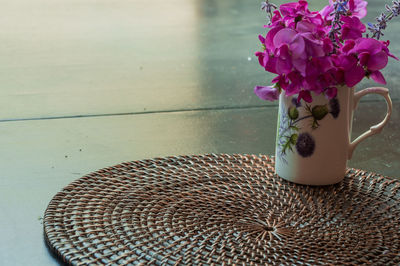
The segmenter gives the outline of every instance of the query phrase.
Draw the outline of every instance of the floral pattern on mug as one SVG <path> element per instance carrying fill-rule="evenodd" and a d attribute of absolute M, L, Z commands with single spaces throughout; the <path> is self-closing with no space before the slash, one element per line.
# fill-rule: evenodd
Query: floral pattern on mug
<path fill-rule="evenodd" d="M 314 152 L 316 145 L 315 141 L 311 133 L 304 131 L 304 128 L 300 127 L 300 121 L 306 120 L 310 121 L 309 128 L 312 132 L 320 127 L 320 122 L 330 113 L 334 119 L 337 119 L 340 113 L 340 105 L 338 100 L 336 97 L 329 100 L 328 104 L 318 105 L 311 105 L 306 103 L 304 106 L 295 98 L 292 99 L 292 103 L 287 111 L 283 104 L 280 111 L 280 116 L 278 132 L 278 146 L 280 158 L 282 161 L 287 162 L 285 158 L 288 151 L 294 152 L 294 147 L 298 154 L 303 157 L 310 157 Z M 299 112 L 301 108 L 304 112 Z M 299 114 L 301 113 L 305 114 L 302 116 Z"/>

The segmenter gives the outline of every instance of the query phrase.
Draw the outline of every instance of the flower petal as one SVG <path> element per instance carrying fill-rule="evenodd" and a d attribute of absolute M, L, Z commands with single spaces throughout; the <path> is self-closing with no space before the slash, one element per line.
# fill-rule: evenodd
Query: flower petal
<path fill-rule="evenodd" d="M 352 13 L 352 15 L 357 17 L 361 19 L 365 17 L 367 14 L 367 8 L 368 2 L 363 0 L 355 0 L 355 5 L 354 9 L 350 9 L 350 10 Z"/>
<path fill-rule="evenodd" d="M 388 56 L 393 58 L 398 61 L 399 61 L 399 58 L 398 58 L 394 55 L 390 53 L 388 46 L 390 45 L 390 41 L 388 40 L 386 41 L 381 41 L 381 42 L 383 45 L 382 49 L 386 52 Z"/>
<path fill-rule="evenodd" d="M 301 99 L 302 99 L 308 103 L 311 103 L 312 101 L 312 97 L 310 91 L 307 91 L 303 90 L 299 92 L 299 95 L 297 101 L 299 103 Z"/>
<path fill-rule="evenodd" d="M 283 45 L 279 48 L 278 49 L 277 54 L 279 57 L 280 58 L 284 60 L 288 59 L 290 57 L 289 46 L 285 44 Z"/>
<path fill-rule="evenodd" d="M 353 87 L 361 81 L 365 76 L 365 72 L 362 66 L 356 66 L 356 67 L 345 72 L 345 84 L 349 87 Z"/>
<path fill-rule="evenodd" d="M 359 59 L 360 63 L 362 66 L 366 66 L 368 63 L 370 56 L 371 55 L 367 52 L 363 52 L 359 54 Z"/>
<path fill-rule="evenodd" d="M 350 10 L 354 10 L 355 9 L 355 5 L 354 0 L 349 0 L 349 8 Z"/>
<path fill-rule="evenodd" d="M 314 57 L 320 57 L 325 55 L 325 53 L 323 47 L 323 41 L 317 40 L 313 40 L 309 38 L 306 37 L 305 40 L 306 47 L 305 48 L 307 55 Z M 306 34 L 301 35 L 304 37 Z"/>
<path fill-rule="evenodd" d="M 262 44 L 265 44 L 265 38 L 261 35 L 259 35 L 259 39 Z"/>
<path fill-rule="evenodd" d="M 305 43 L 303 37 L 299 35 L 297 35 L 294 39 L 290 45 L 290 49 L 294 58 L 298 58 L 302 56 L 304 53 L 305 47 Z"/>
<path fill-rule="evenodd" d="M 346 56 L 340 56 L 339 59 L 339 66 L 343 68 L 343 69 L 347 71 L 348 70 L 353 69 L 357 64 L 357 60 L 354 56 L 350 55 Z"/>
<path fill-rule="evenodd" d="M 268 86 L 257 86 L 255 87 L 254 88 L 254 92 L 259 98 L 263 100 L 274 101 L 278 99 L 280 94 L 278 89 L 276 87 Z"/>
<path fill-rule="evenodd" d="M 293 58 L 292 61 L 293 66 L 304 76 L 306 76 L 307 59 L 297 58 Z"/>
<path fill-rule="evenodd" d="M 329 54 L 333 49 L 333 45 L 332 41 L 328 38 L 325 38 L 323 41 L 323 51 L 327 54 Z"/>
<path fill-rule="evenodd" d="M 328 5 L 324 7 L 319 13 L 326 19 L 328 19 L 329 16 L 330 18 L 330 14 L 334 11 L 334 7 L 332 5 Z"/>
<path fill-rule="evenodd" d="M 284 44 L 289 44 L 293 41 L 297 34 L 297 33 L 295 30 L 287 28 L 283 28 L 285 29 L 282 29 L 278 32 L 276 34 L 273 39 L 273 45 L 277 48 Z"/>
<path fill-rule="evenodd" d="M 297 31 L 301 33 L 304 32 L 314 32 L 314 30 L 316 27 L 316 25 L 310 22 L 306 21 L 300 21 L 297 23 L 296 30 Z"/>
<path fill-rule="evenodd" d="M 290 60 L 288 60 L 277 58 L 276 65 L 276 71 L 281 74 L 282 73 L 287 74 L 291 72 L 292 68 L 292 64 Z"/>
<path fill-rule="evenodd" d="M 371 55 L 368 61 L 367 68 L 372 71 L 383 69 L 387 65 L 388 61 L 388 55 L 383 50 L 378 53 Z"/>
<path fill-rule="evenodd" d="M 389 52 L 388 51 L 388 56 L 392 57 L 393 58 L 398 61 L 399 61 L 399 58 Z"/>
<path fill-rule="evenodd" d="M 273 73 L 278 74 L 276 67 L 277 67 L 277 59 L 278 58 L 269 56 L 267 61 L 265 65 L 264 66 L 266 71 Z M 265 58 L 264 61 L 265 63 Z"/>
<path fill-rule="evenodd" d="M 264 67 L 265 67 L 265 57 L 268 57 L 265 52 L 261 52 L 259 51 L 255 53 L 255 56 L 259 57 L 258 58 L 259 64 Z"/>
<path fill-rule="evenodd" d="M 362 37 L 362 32 L 363 34 L 366 30 L 366 26 L 361 22 L 359 18 L 355 17 L 350 17 L 346 16 L 341 18 L 341 21 L 345 23 L 342 27 L 342 39 L 358 39 Z"/>
<path fill-rule="evenodd" d="M 275 48 L 275 46 L 273 42 L 274 38 L 277 33 L 278 32 L 283 29 L 283 26 L 278 26 L 269 30 L 266 36 L 265 43 L 266 47 L 269 51 L 273 51 Z"/>
<path fill-rule="evenodd" d="M 346 53 L 353 49 L 355 45 L 355 41 L 350 39 L 349 39 L 345 41 L 345 45 L 342 47 L 342 51 L 345 53 Z"/>
<path fill-rule="evenodd" d="M 369 52 L 372 54 L 374 54 L 380 52 L 383 48 L 382 49 L 383 44 L 379 41 L 371 38 L 361 38 L 357 40 L 354 49 L 357 52 L 365 52 L 363 51 Z"/>
<path fill-rule="evenodd" d="M 351 39 L 357 39 L 362 37 L 362 32 L 359 30 L 350 26 L 351 25 L 343 25 L 342 28 L 342 37 L 344 40 Z"/>
<path fill-rule="evenodd" d="M 385 86 L 386 82 L 386 81 L 383 75 L 380 71 L 375 71 L 371 73 L 370 77 L 376 82 L 380 84 L 384 84 Z"/>

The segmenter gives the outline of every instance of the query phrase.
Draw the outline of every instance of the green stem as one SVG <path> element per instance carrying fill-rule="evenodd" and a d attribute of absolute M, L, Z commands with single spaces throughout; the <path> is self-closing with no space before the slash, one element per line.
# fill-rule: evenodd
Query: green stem
<path fill-rule="evenodd" d="M 313 117 L 312 115 L 309 115 L 304 117 L 297 119 L 299 120 L 294 121 L 293 125 L 299 122 L 299 121 Z"/>

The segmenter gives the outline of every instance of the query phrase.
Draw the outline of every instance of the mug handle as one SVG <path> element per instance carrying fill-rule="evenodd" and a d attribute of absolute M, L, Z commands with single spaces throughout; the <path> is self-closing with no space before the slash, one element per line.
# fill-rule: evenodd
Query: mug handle
<path fill-rule="evenodd" d="M 356 109 L 359 102 L 362 97 L 368 94 L 378 94 L 384 97 L 387 103 L 387 113 L 383 121 L 376 125 L 372 126 L 369 130 L 365 132 L 357 138 L 352 142 L 350 144 L 349 148 L 348 159 L 351 159 L 354 151 L 358 144 L 367 138 L 376 134 L 380 133 L 389 120 L 392 112 L 392 103 L 391 99 L 389 95 L 389 91 L 387 88 L 379 87 L 372 87 L 360 91 L 355 93 L 353 100 L 353 111 Z"/>

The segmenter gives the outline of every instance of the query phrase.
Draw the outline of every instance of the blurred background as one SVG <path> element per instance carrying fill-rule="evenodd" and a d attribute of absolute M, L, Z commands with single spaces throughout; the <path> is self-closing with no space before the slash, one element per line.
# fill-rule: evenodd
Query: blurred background
<path fill-rule="evenodd" d="M 260 68 L 253 52 L 260 49 L 258 34 L 264 34 L 265 13 L 260 10 L 260 1 L 222 0 L 186 0 L 152 1 L 80 0 L 16 0 L 2 1 L 0 43 L 1 72 L 0 81 L 0 120 L 17 119 L 146 112 L 207 108 L 268 106 L 252 94 L 253 85 L 269 83 L 273 76 Z M 392 60 L 385 72 L 393 99 L 400 98 L 400 91 L 396 86 L 400 78 L 397 74 L 400 64 Z M 396 30 L 400 25 L 400 20 L 392 20 L 384 37 L 392 42 L 391 50 L 395 54 L 400 55 L 399 35 Z M 384 10 L 384 1 L 369 1 L 369 15 L 364 22 L 374 22 L 374 17 Z M 325 5 L 325 1 L 310 1 L 310 9 L 319 10 Z M 375 85 L 366 81 L 364 85 Z M 285 1 L 274 1 L 279 4 Z"/>
<path fill-rule="evenodd" d="M 277 108 L 277 104 L 259 100 L 253 93 L 253 86 L 268 84 L 273 77 L 259 66 L 254 52 L 260 49 L 258 34 L 265 34 L 265 15 L 261 10 L 259 0 L 61 0 L 0 0 L 0 146 L 0 214 L 0 265 L 58 265 L 44 246 L 40 221 L 48 203 L 55 194 L 72 181 L 95 170 L 122 162 L 162 156 L 207 153 L 233 153 L 274 154 Z M 390 59 L 389 65 L 383 72 L 387 80 L 394 107 L 391 121 L 381 134 L 368 139 L 358 147 L 348 166 L 400 178 L 400 98 L 399 77 L 400 63 Z M 356 113 L 353 132 L 355 137 L 384 118 L 386 104 L 378 97 L 369 96 L 364 98 Z M 400 57 L 400 18 L 390 22 L 383 39 L 391 40 L 391 52 Z M 390 1 L 370 0 L 369 13 L 363 22 L 373 22 Z M 328 1 L 309 1 L 311 10 L 320 10 Z M 366 79 L 357 89 L 377 85 Z M 273 1 L 278 5 L 287 1 Z"/>

